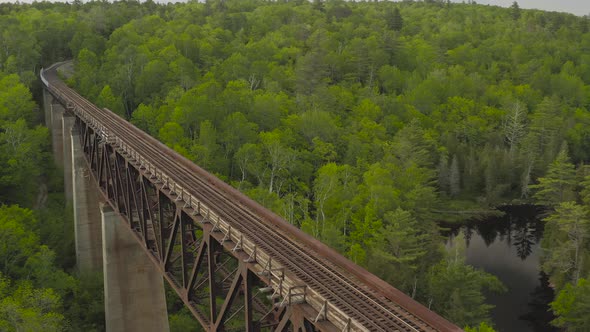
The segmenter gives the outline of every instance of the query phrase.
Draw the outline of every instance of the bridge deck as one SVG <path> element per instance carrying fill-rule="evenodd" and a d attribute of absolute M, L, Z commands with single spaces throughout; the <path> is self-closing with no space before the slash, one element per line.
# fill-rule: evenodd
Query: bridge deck
<path fill-rule="evenodd" d="M 43 83 L 78 109 L 83 109 L 107 130 L 123 141 L 182 186 L 193 196 L 205 203 L 234 228 L 246 236 L 261 250 L 269 255 L 286 269 L 285 273 L 317 293 L 347 315 L 355 322 L 369 331 L 460 331 L 460 329 L 368 272 L 289 224 L 167 147 L 112 112 L 97 107 L 66 86 L 58 77 L 54 66 L 42 74 Z"/>

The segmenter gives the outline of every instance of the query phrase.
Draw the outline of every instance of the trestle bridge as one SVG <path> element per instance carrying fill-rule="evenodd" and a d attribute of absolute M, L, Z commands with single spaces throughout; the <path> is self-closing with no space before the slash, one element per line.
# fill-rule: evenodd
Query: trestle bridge
<path fill-rule="evenodd" d="M 73 151 L 79 150 L 85 160 L 86 174 L 99 192 L 98 200 L 102 202 L 102 246 L 108 246 L 108 223 L 117 220 L 129 230 L 116 236 L 132 238 L 141 254 L 127 259 L 124 265 L 131 266 L 133 260 L 149 258 L 152 268 L 149 272 L 165 279 L 206 331 L 456 331 L 460 329 L 391 286 L 290 224 L 110 111 L 95 106 L 66 85 L 57 74 L 59 63 L 41 72 L 47 102 L 51 105 L 50 113 L 62 109 L 63 122 L 53 114 L 46 115 L 50 122 L 62 122 L 63 142 L 69 141 L 65 117 L 69 117 L 72 141 L 65 144 Z M 105 279 L 107 330 L 134 330 L 127 320 L 149 320 L 154 314 L 144 314 L 160 300 L 142 300 L 140 293 L 124 293 L 135 286 L 135 282 L 117 282 L 106 278 L 128 278 L 131 273 L 112 272 L 116 265 L 107 255 L 123 255 L 122 245 L 114 244 L 109 252 L 102 247 L 102 256 Z M 108 321 L 119 313 L 109 311 L 109 301 L 118 296 L 124 299 L 114 310 L 130 310 L 141 317 L 123 318 L 120 326 Z M 90 247 L 83 242 L 93 234 L 76 235 L 78 251 Z M 147 286 L 147 293 L 162 292 L 162 281 Z M 75 205 L 83 203 L 75 183 L 72 195 Z M 77 220 L 77 233 L 92 221 Z M 93 214 L 79 212 L 80 207 L 74 206 L 81 218 Z M 91 198 L 86 198 L 86 205 L 99 205 Z M 63 167 L 74 173 L 81 166 Z M 141 268 L 132 273 L 144 273 L 147 269 Z M 64 147 L 60 152 L 66 155 L 70 152 Z M 81 159 L 74 154 L 70 159 Z M 65 175 L 80 180 L 76 175 Z"/>

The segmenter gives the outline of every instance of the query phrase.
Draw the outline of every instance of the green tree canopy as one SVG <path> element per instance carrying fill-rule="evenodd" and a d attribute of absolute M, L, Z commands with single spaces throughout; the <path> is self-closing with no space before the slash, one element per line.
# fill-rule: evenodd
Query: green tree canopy
<path fill-rule="evenodd" d="M 587 280 L 582 278 L 575 284 L 568 283 L 563 290 L 558 293 L 555 301 L 551 303 L 551 307 L 558 317 L 553 322 L 556 326 L 567 329 L 567 331 L 586 331 L 590 323 L 590 315 L 587 314 L 590 312 L 590 282 Z"/>

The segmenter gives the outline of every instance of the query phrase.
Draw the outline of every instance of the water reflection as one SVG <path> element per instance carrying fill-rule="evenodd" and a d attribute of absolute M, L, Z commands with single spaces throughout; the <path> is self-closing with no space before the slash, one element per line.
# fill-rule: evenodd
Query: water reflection
<path fill-rule="evenodd" d="M 484 220 L 479 220 L 471 222 L 463 227 L 450 227 L 445 235 L 452 238 L 456 236 L 462 229 L 468 246 L 474 233 L 481 238 L 488 247 L 497 241 L 504 242 L 510 247 L 514 247 L 517 255 L 521 260 L 525 260 L 532 252 L 533 246 L 539 244 L 543 234 L 543 225 L 539 217 L 541 209 L 536 206 L 525 206 L 505 207 L 502 209 L 505 214 L 500 217 L 495 217 Z"/>
<path fill-rule="evenodd" d="M 558 330 L 549 324 L 555 317 L 550 309 L 549 303 L 553 300 L 554 294 L 553 289 L 549 287 L 549 280 L 547 275 L 542 270 L 539 274 L 539 284 L 530 295 L 531 297 L 529 304 L 529 312 L 521 316 L 520 319 L 527 321 L 534 331 L 541 332 L 552 332 Z"/>
<path fill-rule="evenodd" d="M 531 229 L 530 227 L 522 227 L 516 229 L 514 233 L 512 234 L 511 239 L 513 239 L 512 245 L 516 247 L 517 255 L 521 260 L 525 260 L 532 252 L 532 246 L 540 241 L 540 237 L 539 239 L 534 232 L 535 228 Z"/>
<path fill-rule="evenodd" d="M 505 216 L 475 221 L 463 227 L 449 229 L 446 235 L 453 239 L 462 229 L 466 242 L 466 262 L 475 267 L 480 268 L 497 276 L 508 288 L 508 292 L 504 294 L 494 294 L 489 296 L 490 303 L 496 306 L 492 311 L 492 318 L 498 331 L 508 332 L 513 331 L 556 331 L 548 324 L 553 318 L 547 304 L 553 299 L 553 292 L 548 286 L 547 278 L 540 270 L 540 244 L 543 234 L 543 224 L 539 217 L 542 210 L 532 206 L 504 207 Z"/>

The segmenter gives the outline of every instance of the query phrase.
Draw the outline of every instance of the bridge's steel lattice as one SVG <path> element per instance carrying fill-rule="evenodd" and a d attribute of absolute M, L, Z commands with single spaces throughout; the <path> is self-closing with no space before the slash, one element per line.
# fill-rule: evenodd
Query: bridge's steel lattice
<path fill-rule="evenodd" d="M 56 75 L 57 64 L 40 74 L 46 89 L 76 117 L 75 130 L 79 130 L 83 148 L 90 169 L 105 199 L 124 220 L 172 287 L 203 326 L 210 331 L 230 330 L 243 331 L 273 330 L 278 331 L 456 331 L 460 329 L 280 219 L 243 195 L 108 110 L 98 108 L 67 87 Z"/>

